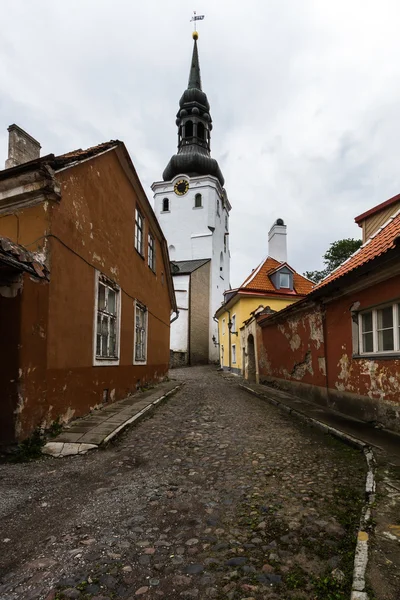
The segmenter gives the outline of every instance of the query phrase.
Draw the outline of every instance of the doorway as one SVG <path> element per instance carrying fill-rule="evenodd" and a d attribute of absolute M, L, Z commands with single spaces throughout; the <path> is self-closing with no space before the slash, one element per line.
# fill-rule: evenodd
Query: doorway
<path fill-rule="evenodd" d="M 250 334 L 247 341 L 248 353 L 248 362 L 247 377 L 248 381 L 252 383 L 256 383 L 256 367 L 255 350 L 254 335 Z"/>

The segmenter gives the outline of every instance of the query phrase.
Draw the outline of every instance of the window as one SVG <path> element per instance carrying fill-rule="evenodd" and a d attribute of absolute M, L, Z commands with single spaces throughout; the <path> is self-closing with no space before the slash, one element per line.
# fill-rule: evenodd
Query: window
<path fill-rule="evenodd" d="M 358 318 L 359 332 L 359 354 L 382 354 L 387 353 L 400 352 L 400 304 L 396 303 L 390 305 L 367 311 L 360 313 Z"/>
<path fill-rule="evenodd" d="M 139 253 L 142 257 L 144 253 L 143 250 L 143 242 L 144 224 L 144 220 L 142 215 L 137 208 L 135 211 L 135 248 Z"/>
<path fill-rule="evenodd" d="M 236 363 L 236 345 L 232 345 L 232 363 Z"/>
<path fill-rule="evenodd" d="M 155 239 L 151 233 L 149 233 L 148 236 L 148 265 L 154 272 L 155 270 Z"/>
<path fill-rule="evenodd" d="M 220 216 L 220 202 L 218 198 L 217 201 L 217 216 Z"/>
<path fill-rule="evenodd" d="M 95 364 L 107 364 L 107 361 L 112 361 L 108 364 L 113 364 L 118 361 L 119 345 L 120 309 L 119 305 L 120 301 L 120 292 L 118 286 L 96 271 L 96 275 L 95 326 Z"/>
<path fill-rule="evenodd" d="M 187 121 L 185 125 L 185 138 L 193 137 L 193 122 L 191 121 Z"/>
<path fill-rule="evenodd" d="M 231 333 L 236 332 L 236 315 L 233 315 L 231 321 L 232 326 L 231 329 Z"/>
<path fill-rule="evenodd" d="M 205 128 L 203 123 L 199 122 L 197 125 L 197 135 L 200 140 L 204 140 L 205 138 Z"/>
<path fill-rule="evenodd" d="M 287 273 L 280 273 L 280 288 L 290 288 L 290 275 Z"/>
<path fill-rule="evenodd" d="M 134 363 L 145 363 L 147 356 L 147 308 L 136 301 L 135 304 L 135 331 L 134 354 Z"/>
<path fill-rule="evenodd" d="M 224 237 L 224 252 L 226 252 L 227 248 L 227 235 L 225 232 Z"/>
<path fill-rule="evenodd" d="M 162 212 L 169 212 L 170 210 L 169 202 L 169 198 L 164 198 L 162 202 Z"/>
<path fill-rule="evenodd" d="M 222 335 L 225 335 L 225 327 L 226 323 L 225 319 L 222 319 Z"/>
<path fill-rule="evenodd" d="M 225 229 L 228 230 L 228 218 L 229 217 L 225 216 Z"/>
<path fill-rule="evenodd" d="M 199 208 L 202 207 L 202 198 L 201 194 L 196 194 L 195 197 L 195 202 L 194 206 L 195 208 Z"/>

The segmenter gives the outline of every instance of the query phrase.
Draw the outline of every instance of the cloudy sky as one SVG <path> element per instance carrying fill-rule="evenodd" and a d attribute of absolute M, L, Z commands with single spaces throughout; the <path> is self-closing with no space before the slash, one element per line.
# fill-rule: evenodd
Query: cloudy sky
<path fill-rule="evenodd" d="M 193 9 L 207 17 L 199 25 L 199 47 L 203 86 L 210 102 L 213 120 L 212 155 L 219 161 L 233 209 L 231 215 L 231 284 L 236 287 L 267 253 L 267 233 L 275 218 L 282 217 L 288 225 L 288 261 L 300 272 L 322 267 L 322 255 L 332 241 L 346 237 L 360 237 L 360 229 L 353 223 L 354 216 L 400 192 L 399 172 L 400 148 L 400 3 L 396 0 L 249 0 L 245 2 L 198 0 L 196 5 L 186 0 L 33 0 L 2 0 L 0 30 L 0 149 L 5 160 L 7 151 L 7 125 L 16 122 L 42 143 L 42 153 L 60 153 L 117 138 L 125 141 L 149 198 L 151 182 L 159 179 L 176 146 L 175 116 L 180 95 L 186 87 L 192 48 L 190 19 Z"/>

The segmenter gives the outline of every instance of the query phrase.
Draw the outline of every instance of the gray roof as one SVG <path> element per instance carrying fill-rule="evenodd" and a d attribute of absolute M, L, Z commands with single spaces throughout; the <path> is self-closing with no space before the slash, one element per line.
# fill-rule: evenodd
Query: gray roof
<path fill-rule="evenodd" d="M 172 275 L 177 275 L 190 274 L 202 266 L 209 262 L 212 259 L 195 259 L 197 260 L 177 261 L 171 261 L 170 265 L 171 267 L 171 271 Z"/>

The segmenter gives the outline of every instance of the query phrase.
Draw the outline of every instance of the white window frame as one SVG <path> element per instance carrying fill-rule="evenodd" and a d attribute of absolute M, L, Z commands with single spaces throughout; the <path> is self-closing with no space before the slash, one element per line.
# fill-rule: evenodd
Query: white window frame
<path fill-rule="evenodd" d="M 236 364 L 237 363 L 236 348 L 236 344 L 234 344 L 231 346 L 232 352 L 232 364 Z"/>
<path fill-rule="evenodd" d="M 393 302 L 384 304 L 371 308 L 358 312 L 358 355 L 367 357 L 399 355 L 400 353 L 400 299 Z M 378 311 L 392 306 L 393 314 L 393 335 L 394 349 L 385 351 L 386 350 L 378 350 Z M 372 312 L 373 352 L 364 352 L 363 346 L 362 323 L 362 316 Z"/>
<path fill-rule="evenodd" d="M 150 269 L 154 272 L 156 271 L 156 241 L 154 236 L 150 231 L 148 234 L 148 265 Z"/>
<path fill-rule="evenodd" d="M 225 335 L 225 331 L 226 321 L 224 317 L 222 320 L 222 335 Z"/>
<path fill-rule="evenodd" d="M 231 321 L 232 325 L 231 329 L 231 333 L 235 333 L 236 331 L 236 312 L 233 316 L 232 314 Z"/>
<path fill-rule="evenodd" d="M 140 256 L 144 257 L 144 218 L 142 213 L 136 206 L 135 211 L 135 247 L 136 251 L 140 254 Z"/>
<path fill-rule="evenodd" d="M 290 289 L 290 274 L 288 273 L 279 273 L 279 287 L 285 289 Z M 288 285 L 283 285 L 282 282 L 282 278 L 286 276 Z"/>
<path fill-rule="evenodd" d="M 139 302 L 140 301 L 134 300 L 134 334 L 133 357 L 133 365 L 146 365 L 147 363 L 148 336 L 148 311 L 146 306 Z M 136 329 L 136 315 L 138 309 L 144 311 L 145 319 L 145 355 L 144 359 L 136 359 L 136 338 L 137 334 Z"/>
<path fill-rule="evenodd" d="M 94 305 L 93 340 L 93 366 L 115 366 L 120 364 L 120 341 L 121 319 L 121 291 L 119 286 L 105 276 L 99 271 L 99 270 L 95 269 L 95 277 L 94 296 L 95 300 Z M 106 286 L 106 288 L 112 288 L 116 293 L 116 357 L 105 357 L 103 358 L 97 355 L 97 328 L 98 306 L 99 283 Z"/>

